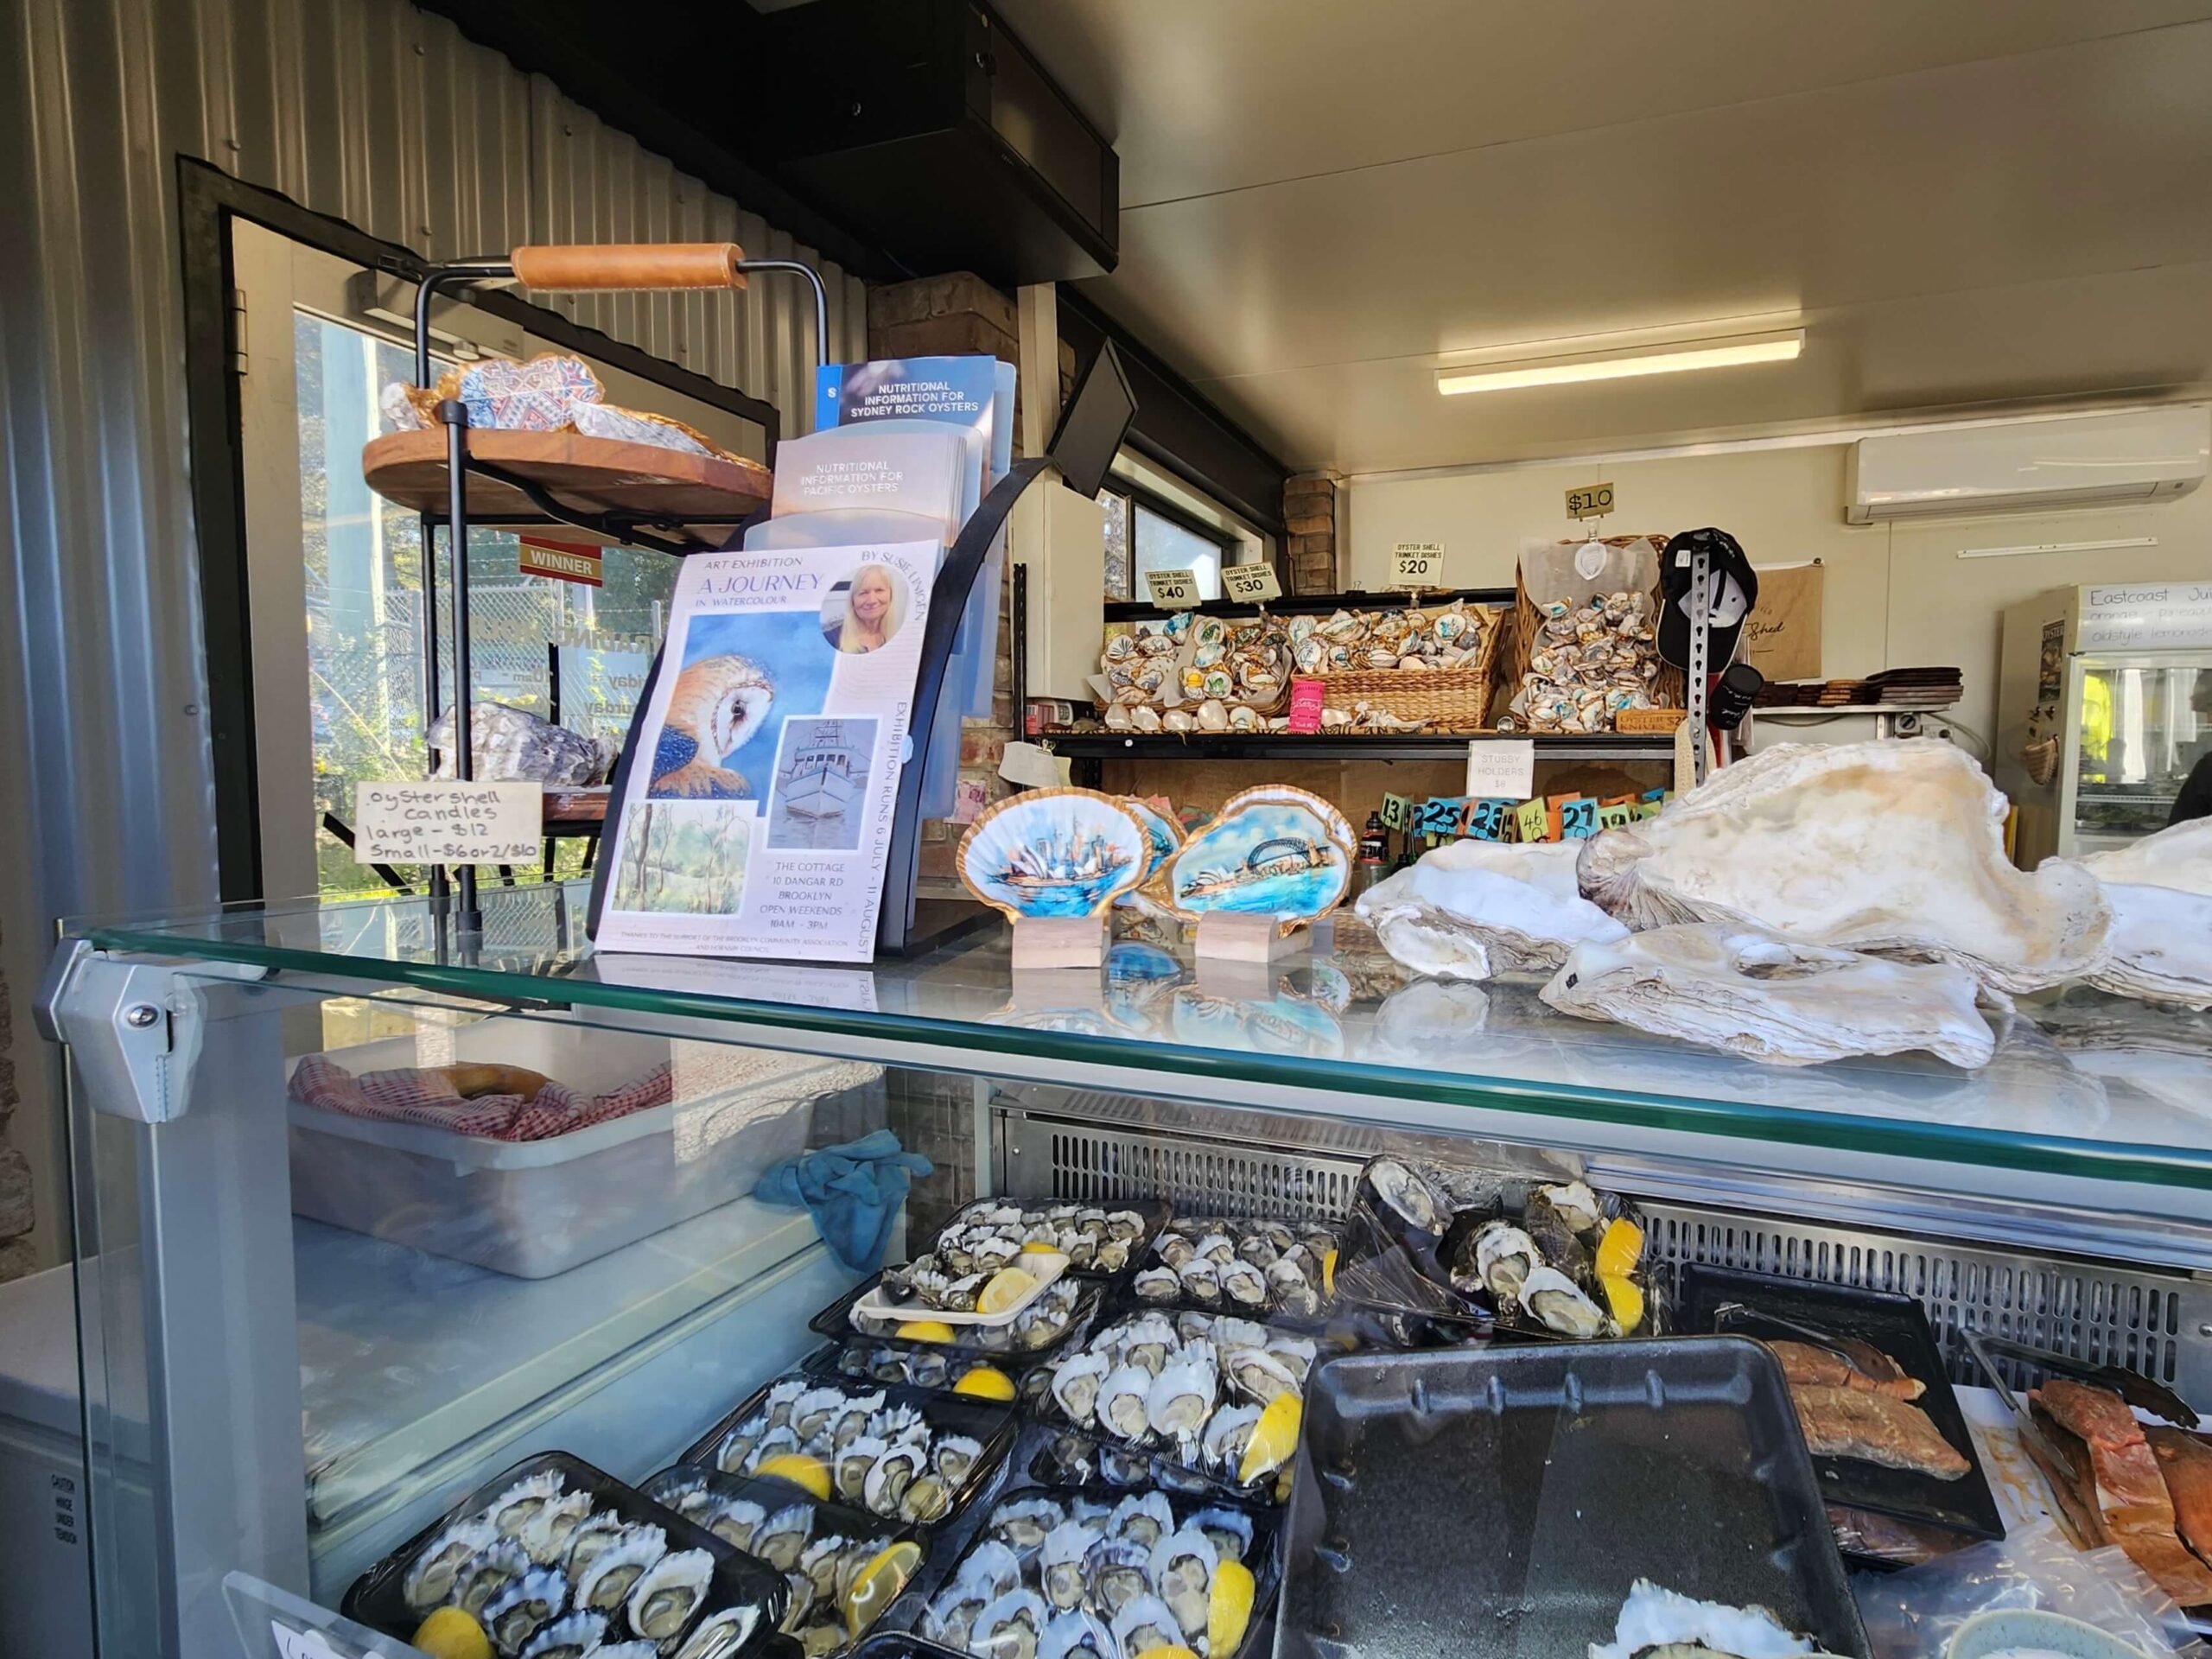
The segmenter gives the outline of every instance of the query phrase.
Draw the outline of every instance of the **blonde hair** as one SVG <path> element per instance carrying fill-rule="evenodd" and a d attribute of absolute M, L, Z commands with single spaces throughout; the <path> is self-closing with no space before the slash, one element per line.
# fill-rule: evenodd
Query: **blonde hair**
<path fill-rule="evenodd" d="M 879 626 L 878 644 L 887 643 L 903 624 L 905 606 L 902 586 L 896 574 L 884 564 L 871 563 L 857 568 L 848 584 L 845 613 L 839 628 L 838 649 L 841 652 L 861 653 L 874 648 L 861 642 L 859 626 L 852 608 L 852 600 L 862 582 L 879 577 L 889 593 L 889 604 Z"/>

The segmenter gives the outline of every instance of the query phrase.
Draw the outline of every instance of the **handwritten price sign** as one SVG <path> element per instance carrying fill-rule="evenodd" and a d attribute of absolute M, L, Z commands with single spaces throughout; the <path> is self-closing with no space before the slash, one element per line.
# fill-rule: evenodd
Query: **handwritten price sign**
<path fill-rule="evenodd" d="M 543 815 L 542 787 L 535 781 L 465 783 L 454 780 L 429 780 L 413 783 L 364 783 L 356 785 L 354 858 L 357 863 L 467 865 L 520 863 L 536 860 L 540 854 Z"/>
<path fill-rule="evenodd" d="M 1262 604 L 1280 597 L 1281 591 L 1277 575 L 1272 564 L 1259 563 L 1224 567 L 1221 573 L 1223 586 L 1228 597 L 1243 602 Z"/>
<path fill-rule="evenodd" d="M 1442 587 L 1445 548 L 1442 543 L 1395 543 L 1393 556 L 1393 588 L 1409 588 Z"/>
<path fill-rule="evenodd" d="M 1188 569 L 1147 571 L 1146 579 L 1154 604 L 1162 608 L 1192 608 L 1201 603 L 1194 573 Z"/>

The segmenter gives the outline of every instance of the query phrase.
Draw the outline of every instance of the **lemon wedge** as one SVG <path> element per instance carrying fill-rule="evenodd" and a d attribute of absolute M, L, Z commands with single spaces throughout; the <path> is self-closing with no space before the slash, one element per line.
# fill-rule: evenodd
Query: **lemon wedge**
<path fill-rule="evenodd" d="M 1198 1659 L 1193 1650 L 1183 1645 L 1164 1644 L 1142 1651 L 1135 1659 Z"/>
<path fill-rule="evenodd" d="M 1643 1230 L 1630 1219 L 1620 1217 L 1609 1224 L 1594 1255 L 1594 1268 L 1601 1277 L 1626 1277 L 1633 1272 L 1640 1262 L 1645 1242 Z"/>
<path fill-rule="evenodd" d="M 997 1402 L 1013 1402 L 1017 1396 L 1016 1385 L 1007 1374 L 988 1364 L 979 1364 L 963 1373 L 953 1385 L 953 1393 Z"/>
<path fill-rule="evenodd" d="M 1239 1469 L 1239 1482 L 1248 1485 L 1287 1463 L 1296 1449 L 1302 1418 L 1301 1402 L 1297 1395 L 1285 1392 L 1266 1405 L 1254 1427 Z"/>
<path fill-rule="evenodd" d="M 1031 1240 L 1024 1243 L 1020 1248 L 1020 1254 L 1047 1255 L 1061 1254 L 1055 1244 L 1040 1240 Z"/>
<path fill-rule="evenodd" d="M 956 1340 L 955 1332 L 950 1325 L 941 1320 L 922 1319 L 905 1322 L 897 1326 L 893 1335 L 899 1339 L 931 1343 L 950 1343 Z"/>
<path fill-rule="evenodd" d="M 491 1659 L 492 1650 L 487 1637 L 479 1621 L 461 1608 L 449 1606 L 435 1609 L 419 1624 L 410 1639 L 412 1645 L 434 1659 Z"/>
<path fill-rule="evenodd" d="M 911 1539 L 888 1544 L 861 1569 L 842 1600 L 848 1633 L 856 1641 L 899 1595 L 917 1570 L 923 1554 L 920 1545 Z"/>
<path fill-rule="evenodd" d="M 1000 1315 L 1009 1312 L 1020 1306 L 1036 1287 L 1038 1281 L 1035 1275 L 1020 1268 L 1007 1267 L 999 1270 L 984 1287 L 977 1300 L 976 1311 L 982 1315 Z"/>
<path fill-rule="evenodd" d="M 1643 1290 L 1630 1279 L 1621 1274 L 1600 1274 L 1600 1283 L 1611 1313 L 1623 1334 L 1632 1334 L 1643 1323 L 1647 1310 Z"/>
<path fill-rule="evenodd" d="M 1324 1295 L 1333 1296 L 1335 1293 L 1335 1276 L 1339 1252 L 1332 1247 L 1323 1255 L 1321 1261 L 1322 1280 Z"/>
<path fill-rule="evenodd" d="M 1249 1624 L 1255 1593 L 1254 1574 L 1240 1562 L 1224 1560 L 1218 1565 L 1210 1595 L 1207 1631 L 1210 1654 L 1227 1659 L 1236 1652 Z"/>
<path fill-rule="evenodd" d="M 785 1453 L 767 1459 L 759 1465 L 755 1473 L 760 1476 L 779 1478 L 801 1487 L 819 1501 L 828 1502 L 831 1495 L 831 1481 L 829 1468 L 821 1459 L 802 1453 Z"/>

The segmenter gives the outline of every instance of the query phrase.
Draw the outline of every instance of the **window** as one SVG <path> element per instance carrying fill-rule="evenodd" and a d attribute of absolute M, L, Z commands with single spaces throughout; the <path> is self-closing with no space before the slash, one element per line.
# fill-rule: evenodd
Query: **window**
<path fill-rule="evenodd" d="M 235 294 L 247 351 L 238 382 L 255 751 L 251 766 L 261 887 L 276 896 L 366 891 L 379 879 L 324 830 L 325 816 L 351 823 L 355 784 L 420 777 L 425 763 L 423 606 L 426 556 L 436 574 L 441 702 L 449 708 L 456 693 L 451 623 L 452 557 L 442 528 L 424 549 L 420 518 L 370 492 L 359 463 L 362 446 L 384 429 L 379 395 L 391 381 L 412 379 L 412 346 L 395 337 L 395 307 L 412 309 L 412 288 L 385 283 L 359 265 L 238 218 L 230 223 Z M 623 734 L 659 632 L 678 561 L 658 551 L 605 547 L 597 588 L 520 573 L 518 534 L 476 526 L 468 535 L 474 693 L 612 742 Z M 678 416 L 740 454 L 759 454 L 766 434 L 747 413 L 677 392 L 626 367 L 592 359 L 612 401 Z M 454 351 L 521 359 L 556 346 L 514 320 L 457 303 L 437 338 Z M 524 534 L 569 543 L 594 540 L 588 532 L 550 524 Z M 563 868 L 574 868 L 584 844 L 572 836 L 556 843 Z"/>
<path fill-rule="evenodd" d="M 419 777 L 423 751 L 420 518 L 369 491 L 353 457 L 381 425 L 375 407 L 378 391 L 390 380 L 412 378 L 409 350 L 302 308 L 293 313 L 315 812 L 351 820 L 354 784 Z M 555 719 L 554 646 L 560 648 L 559 719 L 573 729 L 620 741 L 655 643 L 677 563 L 661 553 L 612 546 L 602 549 L 602 587 L 595 589 L 520 574 L 517 534 L 472 527 L 469 540 L 474 696 Z M 327 893 L 381 888 L 379 879 L 327 833 L 316 841 L 321 889 Z M 455 681 L 450 626 L 440 630 L 442 701 L 451 704 Z M 451 593 L 450 556 L 441 531 L 438 550 L 441 611 Z M 555 528 L 540 533 L 574 541 L 582 533 Z"/>
<path fill-rule="evenodd" d="M 1109 601 L 1146 598 L 1145 573 L 1156 570 L 1190 569 L 1202 600 L 1220 598 L 1221 565 L 1238 563 L 1243 546 L 1234 533 L 1209 524 L 1126 480 L 1111 478 L 1096 499 L 1105 512 L 1105 596 Z"/>

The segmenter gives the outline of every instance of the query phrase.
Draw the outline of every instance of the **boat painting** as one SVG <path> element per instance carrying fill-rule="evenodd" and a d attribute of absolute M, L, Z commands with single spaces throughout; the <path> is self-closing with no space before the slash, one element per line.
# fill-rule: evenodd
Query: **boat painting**
<path fill-rule="evenodd" d="M 959 880 L 976 898 L 1014 919 L 1096 916 L 1144 877 L 1150 865 L 1150 837 L 1142 821 L 1118 798 L 1087 790 L 1066 788 L 1024 791 L 988 810 L 966 832 L 957 854 Z"/>
<path fill-rule="evenodd" d="M 1348 821 L 1332 804 L 1305 791 L 1273 785 L 1244 791 L 1228 801 L 1214 821 L 1193 833 L 1163 867 L 1154 885 L 1160 899 L 1186 921 L 1216 911 L 1273 916 L 1287 932 L 1329 912 L 1348 891 L 1356 842 Z"/>

